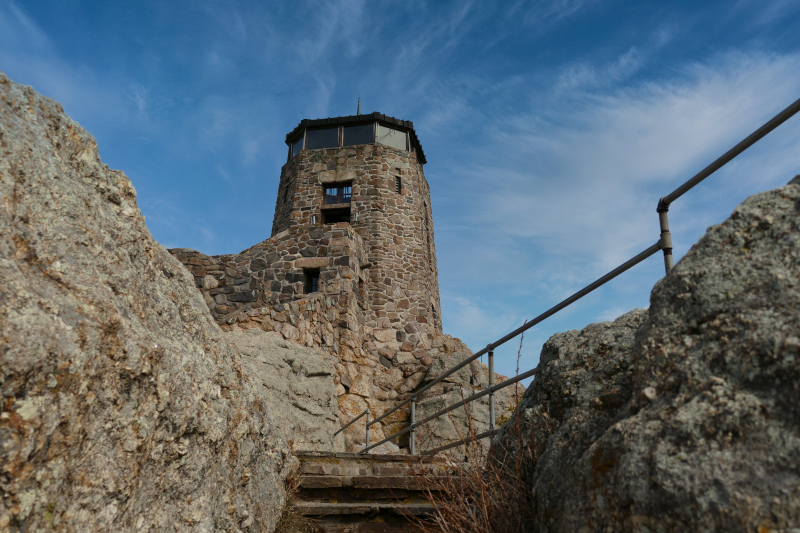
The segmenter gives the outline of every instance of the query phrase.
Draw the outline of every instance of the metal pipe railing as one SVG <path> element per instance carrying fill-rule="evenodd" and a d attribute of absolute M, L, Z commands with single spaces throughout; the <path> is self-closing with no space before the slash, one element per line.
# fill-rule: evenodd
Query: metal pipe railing
<path fill-rule="evenodd" d="M 456 403 L 446 407 L 420 421 L 414 422 L 412 416 L 412 421 L 406 428 L 395 433 L 385 438 L 381 441 L 375 444 L 369 446 L 359 453 L 363 453 L 395 438 L 411 431 L 413 432 L 416 428 L 452 410 L 472 402 L 488 394 L 492 394 L 496 391 L 532 376 L 538 371 L 538 365 L 537 367 L 524 373 L 520 374 L 501 383 L 485 389 L 475 394 Z M 412 402 L 413 407 L 416 402 Z"/>
<path fill-rule="evenodd" d="M 493 432 L 490 430 L 471 437 L 467 437 L 458 441 L 456 441 L 422 453 L 421 455 L 433 455 L 441 451 L 442 451 L 469 443 L 470 442 L 481 440 L 484 438 L 491 436 Z"/>
<path fill-rule="evenodd" d="M 422 388 L 376 419 L 369 421 L 369 410 L 366 410 L 334 434 L 338 434 L 363 416 L 367 415 L 365 448 L 359 453 L 364 453 L 410 431 L 410 450 L 412 454 L 416 451 L 415 428 L 457 408 L 489 394 L 489 431 L 426 452 L 422 455 L 428 455 L 493 435 L 495 428 L 495 415 L 494 392 L 535 374 L 538 367 L 494 386 L 494 349 L 507 342 L 610 281 L 660 250 L 664 253 L 665 272 L 669 273 L 673 265 L 671 234 L 669 228 L 668 212 L 670 204 L 715 172 L 724 165 L 800 111 L 800 99 L 798 99 L 750 135 L 673 191 L 659 200 L 657 210 L 659 215 L 660 235 L 659 241 L 634 257 L 548 310 L 446 371 Z M 416 421 L 416 401 L 424 392 L 477 359 L 488 352 L 489 374 L 489 386 L 484 390 L 443 409 L 421 421 Z M 411 420 L 409 426 L 373 445 L 369 445 L 369 426 L 377 423 L 411 402 Z"/>
<path fill-rule="evenodd" d="M 347 424 L 334 433 L 334 436 L 338 435 L 341 432 L 353 424 L 358 420 L 369 413 L 369 409 L 366 409 L 360 414 L 352 420 Z"/>

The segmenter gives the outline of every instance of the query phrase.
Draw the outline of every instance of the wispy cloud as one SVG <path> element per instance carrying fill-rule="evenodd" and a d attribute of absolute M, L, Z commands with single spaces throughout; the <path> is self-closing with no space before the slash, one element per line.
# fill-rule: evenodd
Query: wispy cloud
<path fill-rule="evenodd" d="M 475 184 L 466 190 L 480 191 L 480 196 L 467 200 L 489 208 L 477 210 L 481 224 L 492 233 L 531 239 L 554 255 L 589 255 L 606 268 L 655 240 L 653 206 L 656 189 L 664 193 L 710 161 L 787 104 L 800 92 L 800 80 L 792 74 L 800 69 L 800 56 L 777 56 L 734 53 L 683 69 L 672 79 L 659 82 L 647 81 L 607 93 L 587 92 L 583 87 L 564 97 L 547 101 L 548 109 L 531 109 L 514 117 L 502 117 L 488 142 L 487 152 L 509 154 L 503 158 L 491 157 L 486 166 L 471 161 L 472 166 L 458 171 Z"/>
<path fill-rule="evenodd" d="M 541 26 L 549 25 L 571 16 L 580 10 L 598 2 L 598 0 L 532 0 L 523 2 L 519 9 L 523 14 L 524 20 L 526 24 Z"/>
<path fill-rule="evenodd" d="M 457 199 L 448 198 L 448 205 L 459 204 L 446 226 L 437 225 L 437 236 L 459 245 L 447 247 L 439 268 L 448 274 L 442 281 L 446 293 L 457 287 L 466 298 L 491 288 L 497 298 L 504 300 L 508 316 L 529 316 L 562 299 L 658 240 L 656 200 L 690 177 L 796 98 L 800 91 L 800 56 L 731 52 L 678 69 L 667 79 L 637 81 L 622 87 L 616 84 L 577 84 L 568 91 L 560 81 L 535 104 L 513 116 L 499 116 L 481 127 L 484 134 L 480 148 L 470 153 L 469 165 L 456 166 L 452 171 L 460 185 Z M 709 190 L 696 191 L 673 206 L 671 218 L 678 257 L 696 241 L 708 225 L 722 221 L 745 195 L 783 184 L 800 165 L 800 153 L 791 148 L 800 142 L 800 124 L 789 124 L 751 155 L 747 154 L 715 178 Z M 607 321 L 641 304 L 654 280 L 647 282 L 634 272 L 616 285 L 613 303 L 594 317 Z M 475 336 L 468 320 L 454 322 L 457 335 Z M 444 301 L 446 316 L 462 315 L 461 304 Z M 621 305 L 631 289 L 641 294 Z M 506 321 L 506 332 L 520 324 Z M 546 297 L 535 304 L 530 298 L 535 295 Z M 475 283 L 482 289 L 473 293 Z"/>

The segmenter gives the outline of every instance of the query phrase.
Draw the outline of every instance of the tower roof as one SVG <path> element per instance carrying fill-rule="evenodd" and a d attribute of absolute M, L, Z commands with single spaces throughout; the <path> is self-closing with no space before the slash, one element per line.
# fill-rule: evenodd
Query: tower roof
<path fill-rule="evenodd" d="M 423 149 L 414 129 L 413 122 L 401 120 L 393 117 L 387 116 L 378 112 L 374 112 L 370 114 L 354 115 L 341 117 L 317 119 L 303 119 L 290 133 L 286 135 L 286 143 L 289 144 L 306 128 L 310 128 L 324 126 L 331 126 L 354 125 L 361 123 L 370 123 L 377 122 L 400 128 L 407 131 L 416 151 L 417 158 L 421 163 L 425 164 L 426 160 Z"/>

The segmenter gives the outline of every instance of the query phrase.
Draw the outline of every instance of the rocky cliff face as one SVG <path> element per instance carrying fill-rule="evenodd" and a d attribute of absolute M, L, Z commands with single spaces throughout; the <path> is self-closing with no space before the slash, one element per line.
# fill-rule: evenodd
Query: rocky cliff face
<path fill-rule="evenodd" d="M 218 328 L 184 267 L 150 236 L 136 203 L 136 194 L 127 177 L 101 163 L 94 139 L 65 115 L 59 104 L 11 81 L 0 72 L 0 402 L 0 531 L 271 531 L 284 501 L 283 479 L 294 462 L 270 412 L 260 380 L 250 378 L 241 355 Z"/>
<path fill-rule="evenodd" d="M 305 348 L 286 341 L 279 333 L 250 329 L 245 331 L 227 333 L 227 337 L 242 352 L 244 372 L 263 384 L 265 402 L 270 406 L 278 428 L 293 450 L 312 451 L 344 451 L 344 435 L 334 438 L 334 433 L 339 429 L 338 402 L 334 379 L 336 372 L 331 358 L 327 358 L 317 349 Z"/>
<path fill-rule="evenodd" d="M 788 531 L 800 525 L 800 278 L 800 178 L 795 178 L 787 187 L 749 197 L 726 222 L 712 228 L 653 290 L 649 313 L 633 312 L 610 324 L 595 325 L 551 339 L 542 356 L 542 371 L 525 395 L 521 410 L 522 435 L 532 446 L 537 461 L 525 466 L 535 508 L 531 531 Z M 514 418 L 498 440 L 498 453 L 516 451 L 518 439 L 513 430 Z M 633 343 L 632 330 L 642 321 Z"/>

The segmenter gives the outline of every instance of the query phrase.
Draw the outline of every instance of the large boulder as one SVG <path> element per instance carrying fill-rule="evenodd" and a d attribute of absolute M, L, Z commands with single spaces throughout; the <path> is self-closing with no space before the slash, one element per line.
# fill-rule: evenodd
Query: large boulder
<path fill-rule="evenodd" d="M 636 332 L 649 315 L 646 310 L 636 309 L 611 322 L 592 324 L 581 330 L 573 330 L 553 335 L 542 348 L 538 373 L 520 402 L 519 417 L 515 415 L 501 429 L 495 441 L 494 456 L 501 460 L 508 472 L 515 473 L 519 467 L 522 480 L 535 489 L 537 508 L 554 509 L 574 489 L 569 478 L 575 465 L 592 445 L 621 415 L 621 409 L 630 399 L 633 373 L 632 356 Z"/>
<path fill-rule="evenodd" d="M 152 238 L 137 207 L 135 191 L 127 177 L 101 163 L 94 138 L 66 116 L 58 103 L 14 83 L 0 72 L 0 361 L 0 531 L 272 531 L 285 501 L 284 478 L 296 462 L 270 414 L 260 382 L 245 373 L 241 355 L 217 327 L 186 269 Z"/>
<path fill-rule="evenodd" d="M 589 424 L 596 416 L 571 426 L 569 418 L 551 417 L 551 433 L 535 456 L 529 479 L 533 500 L 533 531 L 787 531 L 800 525 L 800 179 L 796 178 L 788 186 L 749 197 L 726 222 L 712 228 L 653 290 L 649 315 L 637 333 L 631 356 L 632 372 L 619 383 L 629 383 L 626 403 L 594 430 Z M 545 399 L 536 397 L 538 376 L 525 400 L 522 418 L 535 421 Z M 551 387 L 558 404 L 572 396 L 568 375 L 562 375 L 562 393 Z M 545 424 L 522 429 L 535 435 Z M 543 368 L 543 377 L 555 360 Z"/>
<path fill-rule="evenodd" d="M 285 341 L 279 334 L 255 329 L 232 331 L 226 335 L 242 353 L 245 373 L 261 382 L 264 388 L 265 398 L 282 433 L 293 450 L 306 451 L 344 451 L 344 435 L 333 436 L 339 428 L 338 402 L 334 379 L 336 373 L 331 356 L 325 357 L 318 349 L 305 347 Z"/>

